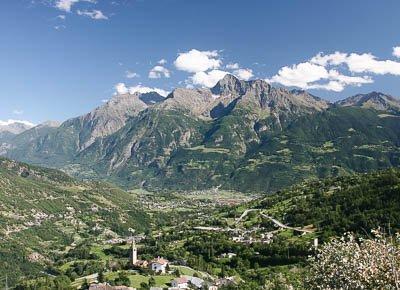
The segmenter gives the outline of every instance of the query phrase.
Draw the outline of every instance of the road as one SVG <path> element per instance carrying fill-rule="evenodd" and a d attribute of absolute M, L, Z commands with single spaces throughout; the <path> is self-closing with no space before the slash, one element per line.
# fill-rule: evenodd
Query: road
<path fill-rule="evenodd" d="M 261 212 L 260 213 L 260 215 L 265 218 L 270 220 L 279 227 L 281 228 L 290 229 L 295 231 L 307 233 L 311 233 L 315 231 L 312 229 L 305 229 L 297 227 L 292 227 L 288 226 L 273 218 Z M 243 212 L 243 214 L 236 220 L 236 224 L 243 220 L 242 219 L 246 217 L 248 213 L 255 211 L 259 211 L 261 210 L 259 209 L 248 209 Z"/>

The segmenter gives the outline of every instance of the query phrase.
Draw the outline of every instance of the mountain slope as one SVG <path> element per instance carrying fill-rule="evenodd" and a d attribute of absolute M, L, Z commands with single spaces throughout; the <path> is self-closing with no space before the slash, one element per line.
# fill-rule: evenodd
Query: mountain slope
<path fill-rule="evenodd" d="M 171 170 L 177 156 L 194 167 L 188 171 L 196 172 L 196 166 L 206 170 L 210 169 L 205 163 L 210 161 L 228 175 L 234 170 L 235 163 L 243 158 L 244 154 L 263 140 L 263 131 L 280 131 L 292 120 L 300 116 L 320 111 L 328 107 L 328 103 L 304 92 L 295 94 L 283 89 L 273 88 L 264 81 L 241 81 L 228 74 L 213 89 L 176 89 L 162 102 L 132 118 L 122 129 L 111 135 L 96 142 L 80 154 L 74 162 L 87 165 L 100 174 L 106 174 L 126 184 L 145 184 L 150 186 L 159 183 L 159 179 L 167 178 L 171 175 L 176 185 L 188 182 L 185 178 L 179 181 L 177 177 L 182 175 L 182 166 Z M 209 187 L 209 173 L 203 176 L 190 176 L 198 181 L 192 186 Z M 221 160 L 213 155 L 221 157 L 220 153 L 230 155 L 226 162 L 226 166 L 220 164 Z"/>
<path fill-rule="evenodd" d="M 152 93 L 117 96 L 108 103 L 86 115 L 66 121 L 59 127 L 37 137 L 20 143 L 12 149 L 4 149 L 10 158 L 60 168 L 75 176 L 87 178 L 104 178 L 125 186 L 176 189 L 198 189 L 219 186 L 247 191 L 273 191 L 310 177 L 324 177 L 383 168 L 399 164 L 399 131 L 398 113 L 394 110 L 396 102 L 394 98 L 378 93 L 353 97 L 334 105 L 304 91 L 276 88 L 262 80 L 242 81 L 231 75 L 227 75 L 211 89 L 176 89 L 165 98 Z"/>
<path fill-rule="evenodd" d="M 7 150 L 6 155 L 13 159 L 25 161 L 36 164 L 60 168 L 70 163 L 77 154 L 92 144 L 96 138 L 108 136 L 123 127 L 129 118 L 135 116 L 140 112 L 160 101 L 165 98 L 156 93 L 138 93 L 128 94 L 114 96 L 111 100 L 87 114 L 79 117 L 70 119 L 64 122 L 58 127 L 45 132 L 42 129 L 40 135 L 33 132 L 25 133 L 38 136 L 23 143 L 18 137 L 11 148 Z"/>
<path fill-rule="evenodd" d="M 30 123 L 25 121 L 9 120 L 7 121 L 0 121 L 0 133 L 3 132 L 8 132 L 12 134 L 18 134 L 23 132 L 33 127 L 33 124 Z"/>
<path fill-rule="evenodd" d="M 365 174 L 354 174 L 347 176 L 303 182 L 261 199 L 250 203 L 247 207 L 252 208 L 264 209 L 268 215 L 272 216 L 284 223 L 294 227 L 303 227 L 309 225 L 313 225 L 321 237 L 325 239 L 334 236 L 338 236 L 350 231 L 364 236 L 369 234 L 371 230 L 380 227 L 395 232 L 400 231 L 400 170 L 396 168 L 373 172 Z"/>
<path fill-rule="evenodd" d="M 9 277 L 12 281 L 16 276 L 33 274 L 43 268 L 43 264 L 51 263 L 58 252 L 82 237 L 119 234 L 128 235 L 128 229 L 132 228 L 143 232 L 149 227 L 147 214 L 138 209 L 137 201 L 132 195 L 106 183 L 90 182 L 79 182 L 61 172 L 55 170 L 36 167 L 6 159 L 0 158 L 0 241 L 0 268 L 9 273 L 14 273 L 13 277 Z"/>
<path fill-rule="evenodd" d="M 400 113 L 400 99 L 396 98 L 395 97 L 378 92 L 372 92 L 367 94 L 359 94 L 348 98 L 341 101 L 337 102 L 338 105 L 343 106 L 354 106 L 366 108 L 371 108 L 380 111 L 388 111 L 394 113 Z"/>

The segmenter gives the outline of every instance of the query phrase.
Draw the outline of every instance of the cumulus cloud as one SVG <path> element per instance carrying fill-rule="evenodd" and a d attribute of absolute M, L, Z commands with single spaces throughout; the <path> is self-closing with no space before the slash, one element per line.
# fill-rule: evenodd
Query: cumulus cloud
<path fill-rule="evenodd" d="M 194 49 L 190 50 L 190 51 L 179 54 L 174 63 L 175 67 L 179 70 L 185 71 L 191 73 L 195 73 L 204 72 L 208 70 L 215 69 L 219 68 L 221 66 L 222 62 L 219 58 L 218 52 L 214 50 L 215 51 L 201 51 Z"/>
<path fill-rule="evenodd" d="M 239 69 L 239 64 L 237 63 L 230 63 L 226 65 L 226 68 L 229 69 L 233 70 L 238 69 Z"/>
<path fill-rule="evenodd" d="M 227 74 L 229 74 L 229 72 L 218 70 L 212 70 L 208 72 L 199 71 L 192 76 L 191 75 L 190 79 L 194 85 L 197 85 L 210 88 L 212 87 Z"/>
<path fill-rule="evenodd" d="M 166 97 L 169 93 L 169 92 L 159 88 L 153 88 L 140 85 L 140 84 L 135 86 L 129 87 L 125 86 L 127 85 L 123 83 L 119 83 L 115 85 L 116 94 L 126 94 L 128 93 L 133 94 L 137 92 L 142 93 L 146 93 L 155 92 L 159 94 L 164 97 Z"/>
<path fill-rule="evenodd" d="M 129 90 L 124 83 L 119 83 L 114 86 L 114 87 L 116 91 L 117 94 L 127 94 Z"/>
<path fill-rule="evenodd" d="M 253 77 L 254 75 L 252 69 L 236 69 L 238 70 L 234 70 L 233 74 L 234 73 L 239 79 L 246 80 L 246 81 Z"/>
<path fill-rule="evenodd" d="M 148 77 L 153 79 L 157 79 L 162 77 L 169 78 L 170 76 L 170 71 L 166 68 L 160 65 L 158 65 L 154 67 L 150 70 Z"/>
<path fill-rule="evenodd" d="M 60 10 L 67 12 L 71 12 L 72 6 L 77 3 L 81 2 L 85 2 L 96 3 L 96 0 L 57 0 L 55 3 L 55 7 Z"/>
<path fill-rule="evenodd" d="M 286 86 L 294 86 L 302 88 L 307 88 L 308 84 L 319 80 L 328 78 L 328 72 L 325 67 L 307 62 L 303 62 L 305 63 L 296 64 L 292 66 L 286 66 L 280 69 L 276 75 L 272 77 L 269 81 L 272 82 L 279 83 Z"/>
<path fill-rule="evenodd" d="M 168 62 L 166 61 L 168 60 L 162 59 L 158 61 L 158 64 L 163 65 L 164 65 Z"/>
<path fill-rule="evenodd" d="M 393 56 L 400 58 L 400 46 L 396 47 L 393 47 L 393 54 L 392 52 Z"/>
<path fill-rule="evenodd" d="M 102 11 L 98 10 L 90 10 L 92 11 L 84 10 L 78 10 L 77 13 L 79 15 L 88 17 L 95 20 L 107 20 L 108 18 L 108 17 L 104 15 Z"/>
<path fill-rule="evenodd" d="M 125 73 L 126 78 L 133 78 L 140 77 L 140 75 L 138 73 L 127 70 Z"/>
<path fill-rule="evenodd" d="M 283 67 L 271 78 L 266 80 L 268 81 L 281 84 L 287 86 L 294 86 L 306 89 L 324 89 L 338 92 L 343 90 L 347 86 L 359 86 L 366 84 L 373 83 L 372 75 L 384 75 L 388 74 L 398 76 L 400 76 L 400 62 L 388 59 L 382 60 L 370 53 L 345 53 L 337 51 L 331 54 L 326 54 L 320 53 L 313 57 L 309 60 L 301 63 Z M 393 56 L 400 57 L 400 47 L 393 47 Z M 346 75 L 345 71 L 351 74 Z"/>
<path fill-rule="evenodd" d="M 287 86 L 293 86 L 305 89 L 323 89 L 338 92 L 342 91 L 347 85 L 359 86 L 373 82 L 372 78 L 368 76 L 351 76 L 345 75 L 334 69 L 329 70 L 324 66 L 333 65 L 338 65 L 342 63 L 343 59 L 342 55 L 335 54 L 327 56 L 318 55 L 310 60 L 310 62 L 304 62 L 290 66 L 286 66 L 280 69 L 277 74 L 267 81 L 281 84 Z"/>
<path fill-rule="evenodd" d="M 16 123 L 20 123 L 28 126 L 33 127 L 35 126 L 35 124 L 29 121 L 23 120 L 17 120 L 9 119 L 5 121 L 0 120 L 0 126 L 6 126 L 11 125 Z"/>
<path fill-rule="evenodd" d="M 336 66 L 342 64 L 346 65 L 350 72 L 357 73 L 370 73 L 383 75 L 385 74 L 400 75 L 400 62 L 389 60 L 380 60 L 375 56 L 370 53 L 365 53 L 361 54 L 353 53 L 348 54 L 346 53 L 336 52 L 333 54 L 324 55 L 320 54 L 310 60 L 313 63 L 322 65 L 326 66 L 328 65 L 332 65 Z M 393 54 L 396 52 L 393 50 Z"/>

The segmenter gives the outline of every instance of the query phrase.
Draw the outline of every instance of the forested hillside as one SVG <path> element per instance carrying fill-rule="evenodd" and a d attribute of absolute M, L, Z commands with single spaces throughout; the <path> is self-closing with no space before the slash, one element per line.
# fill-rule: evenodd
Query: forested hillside
<path fill-rule="evenodd" d="M 3 273 L 8 273 L 10 281 L 21 275 L 33 275 L 43 270 L 44 265 L 50 265 L 56 256 L 72 244 L 90 236 L 100 236 L 129 235 L 129 227 L 140 232 L 147 231 L 149 222 L 147 214 L 138 208 L 137 201 L 132 195 L 109 184 L 100 182 L 79 182 L 59 171 L 41 168 L 5 159 L 0 159 L 0 267 Z"/>

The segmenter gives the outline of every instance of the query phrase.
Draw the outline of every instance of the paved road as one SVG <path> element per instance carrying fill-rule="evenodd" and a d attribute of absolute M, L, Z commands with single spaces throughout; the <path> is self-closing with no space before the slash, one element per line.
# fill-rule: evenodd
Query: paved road
<path fill-rule="evenodd" d="M 311 233 L 315 230 L 310 229 L 306 229 L 295 227 L 291 227 L 283 224 L 279 221 L 269 216 L 262 213 L 260 213 L 261 216 L 270 220 L 276 224 L 278 226 L 282 228 L 290 229 L 296 231 L 308 233 Z"/>
<path fill-rule="evenodd" d="M 264 214 L 265 213 L 260 212 L 260 214 L 261 216 L 270 220 L 274 223 L 281 228 L 290 229 L 296 231 L 308 233 L 311 233 L 315 230 L 309 229 L 304 229 L 297 227 L 291 227 L 286 225 L 275 219 L 274 218 Z M 243 212 L 243 214 L 236 220 L 236 224 L 238 224 L 242 219 L 246 217 L 248 213 L 255 211 L 260 211 L 260 209 L 248 209 Z"/>

